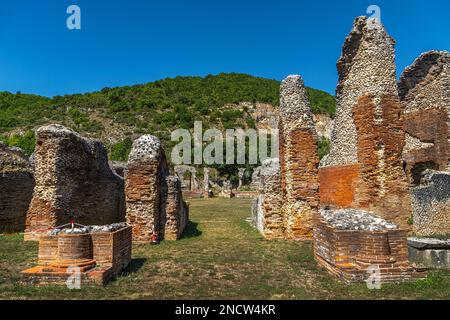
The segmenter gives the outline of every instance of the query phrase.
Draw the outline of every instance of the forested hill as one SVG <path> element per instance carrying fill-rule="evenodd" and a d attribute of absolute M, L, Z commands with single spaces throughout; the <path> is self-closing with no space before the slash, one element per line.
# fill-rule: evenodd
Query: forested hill
<path fill-rule="evenodd" d="M 0 92 L 0 140 L 4 140 L 10 145 L 14 145 L 24 148 L 28 153 L 32 152 L 33 140 L 32 130 L 47 123 L 58 123 L 68 126 L 86 136 L 102 139 L 112 153 L 112 158 L 124 159 L 124 149 L 128 149 L 132 138 L 140 134 L 151 133 L 162 139 L 165 145 L 170 144 L 170 132 L 176 128 L 193 128 L 193 121 L 201 120 L 207 126 L 222 128 L 247 127 L 255 127 L 255 121 L 243 106 L 238 104 L 242 102 L 270 104 L 277 108 L 279 101 L 279 81 L 255 77 L 249 75 L 232 73 L 228 74 L 211 75 L 204 77 L 183 77 L 169 78 L 145 84 L 112 88 L 105 88 L 97 92 L 59 96 L 51 98 L 28 94 Z M 334 97 L 322 91 L 308 88 L 308 93 L 314 113 L 327 113 L 334 117 L 335 107 Z"/>

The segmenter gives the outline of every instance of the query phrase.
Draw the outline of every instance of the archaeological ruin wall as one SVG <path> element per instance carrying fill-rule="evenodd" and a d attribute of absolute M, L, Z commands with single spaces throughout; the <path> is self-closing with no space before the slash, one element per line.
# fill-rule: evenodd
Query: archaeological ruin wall
<path fill-rule="evenodd" d="M 398 84 L 400 97 L 405 110 L 405 120 L 406 144 L 403 153 L 403 158 L 412 184 L 420 184 L 420 177 L 422 172 L 427 169 L 449 171 L 450 147 L 450 130 L 449 126 L 450 120 L 450 53 L 446 51 L 430 51 L 417 58 L 412 65 L 405 69 Z"/>
<path fill-rule="evenodd" d="M 39 239 L 38 260 L 37 266 L 25 270 L 21 273 L 23 282 L 27 284 L 40 285 L 67 285 L 73 277 L 76 267 L 79 277 L 79 286 L 104 285 L 119 275 L 131 263 L 132 241 L 132 228 L 124 223 L 117 223 L 109 225 L 54 229 L 40 235 Z"/>
<path fill-rule="evenodd" d="M 252 205 L 252 225 L 263 234 L 264 237 L 268 239 L 284 239 L 284 220 L 282 212 L 283 198 L 282 199 L 281 188 L 280 165 L 278 159 L 268 159 L 263 162 L 260 171 L 260 177 L 261 181 L 259 195 L 254 198 Z"/>
<path fill-rule="evenodd" d="M 50 125 L 39 128 L 36 133 L 35 168 L 35 175 L 36 183 L 31 203 L 27 214 L 25 236 L 25 240 L 36 240 L 39 234 L 46 231 L 50 228 L 65 224 L 73 220 L 80 224 L 87 225 L 108 224 L 125 221 L 124 184 L 123 179 L 111 171 L 108 164 L 107 153 L 102 143 L 85 138 L 71 130 L 60 125 Z"/>
<path fill-rule="evenodd" d="M 404 168 L 408 176 L 411 189 L 414 233 L 421 236 L 444 235 L 450 233 L 450 183 L 449 179 L 450 171 L 449 163 L 450 153 L 450 53 L 446 51 L 431 51 L 421 55 L 403 72 L 398 86 L 401 100 L 405 110 L 404 128 L 406 133 L 406 143 L 403 153 Z"/>
<path fill-rule="evenodd" d="M 384 218 L 394 222 L 405 229 L 411 229 L 407 222 L 411 212 L 411 206 L 406 176 L 402 169 L 402 153 L 405 142 L 403 127 L 403 107 L 397 92 L 394 40 L 386 32 L 383 26 L 378 21 L 370 21 L 365 17 L 360 17 L 355 20 L 353 28 L 344 44 L 342 54 L 337 64 L 339 76 L 339 82 L 337 88 L 337 97 L 336 117 L 333 129 L 330 153 L 321 161 L 320 178 L 320 199 L 322 205 L 334 207 L 355 208 L 372 211 Z"/>
<path fill-rule="evenodd" d="M 311 238 L 313 225 L 312 219 L 319 206 L 319 186 L 318 173 L 319 159 L 317 151 L 318 139 L 309 102 L 303 81 L 300 76 L 289 76 L 282 82 L 280 90 L 280 150 L 281 184 L 283 199 L 283 211 L 285 234 L 286 238 Z"/>
<path fill-rule="evenodd" d="M 261 168 L 256 168 L 252 177 L 252 182 L 255 186 L 260 185 L 259 195 L 254 199 L 252 207 L 252 223 L 267 239 L 312 239 L 313 217 L 319 208 L 319 177 L 318 173 L 319 159 L 317 151 L 318 137 L 315 130 L 315 126 L 309 102 L 303 81 L 300 76 L 288 76 L 282 83 L 280 89 L 280 117 L 279 121 L 280 143 L 279 160 L 269 159 L 262 164 Z"/>
<path fill-rule="evenodd" d="M 181 189 L 181 183 L 178 177 L 169 176 L 169 170 L 164 151 L 159 139 L 150 135 L 145 135 L 134 141 L 129 157 L 125 181 L 126 209 L 126 220 L 133 228 L 133 242 L 147 243 L 155 240 L 172 239 L 178 239 L 186 227 L 188 220 L 188 209 L 182 198 Z"/>
<path fill-rule="evenodd" d="M 33 167 L 26 155 L 19 148 L 8 148 L 4 143 L 0 142 L 0 229 L 0 233 L 8 232 L 23 232 L 25 228 L 25 222 L 28 209 L 32 198 L 34 186 L 35 185 Z"/>

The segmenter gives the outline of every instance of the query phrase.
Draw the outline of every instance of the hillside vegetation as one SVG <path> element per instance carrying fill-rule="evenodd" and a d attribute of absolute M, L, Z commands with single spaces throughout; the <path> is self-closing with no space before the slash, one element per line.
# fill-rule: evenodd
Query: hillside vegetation
<path fill-rule="evenodd" d="M 254 128 L 256 124 L 246 107 L 238 107 L 239 102 L 266 103 L 275 106 L 279 105 L 279 81 L 255 77 L 249 75 L 232 73 L 228 74 L 211 75 L 204 77 L 183 77 L 169 78 L 145 84 L 112 88 L 105 88 L 97 92 L 59 96 L 51 98 L 28 94 L 0 92 L 0 140 L 6 141 L 9 145 L 22 147 L 29 154 L 33 152 L 34 135 L 32 130 L 42 125 L 50 123 L 59 123 L 69 127 L 86 136 L 102 140 L 108 148 L 111 158 L 117 160 L 126 160 L 132 140 L 139 135 L 148 133 L 158 136 L 167 150 L 171 147 L 170 132 L 178 128 L 192 129 L 195 121 L 203 121 L 203 128 L 216 127 L 220 129 L 241 127 Z M 323 91 L 307 88 L 312 107 L 314 113 L 326 113 L 333 117 L 335 110 L 335 102 L 334 97 Z"/>

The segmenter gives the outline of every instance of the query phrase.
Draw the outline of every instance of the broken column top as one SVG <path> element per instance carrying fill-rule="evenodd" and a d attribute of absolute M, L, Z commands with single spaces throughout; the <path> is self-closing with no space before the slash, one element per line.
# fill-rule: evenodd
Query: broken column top
<path fill-rule="evenodd" d="M 402 74 L 398 84 L 400 99 L 407 102 L 405 111 L 407 112 L 430 107 L 435 107 L 450 108 L 450 52 L 446 51 L 430 51 L 420 55 L 411 66 L 407 67 Z"/>
<path fill-rule="evenodd" d="M 150 135 L 143 135 L 138 139 L 133 142 L 132 149 L 130 153 L 129 158 L 128 164 L 139 163 L 158 160 L 160 156 L 162 151 L 162 147 L 160 141 L 157 137 Z"/>
<path fill-rule="evenodd" d="M 287 127 L 297 127 L 293 124 L 297 124 L 305 126 L 309 126 L 314 125 L 313 118 L 303 79 L 298 75 L 290 75 L 282 81 L 280 89 L 280 115 L 283 123 L 290 125 Z"/>
<path fill-rule="evenodd" d="M 358 17 L 354 22 L 352 30 L 345 40 L 340 58 L 337 64 L 339 79 L 336 91 L 336 115 L 331 136 L 331 147 L 329 155 L 322 160 L 321 166 L 334 166 L 352 164 L 357 162 L 357 138 L 356 129 L 353 119 L 352 109 L 361 97 L 371 95 L 375 98 L 377 113 L 381 111 L 381 96 L 392 95 L 397 96 L 397 89 L 395 57 L 395 40 L 387 34 L 382 24 L 378 20 L 365 17 Z"/>

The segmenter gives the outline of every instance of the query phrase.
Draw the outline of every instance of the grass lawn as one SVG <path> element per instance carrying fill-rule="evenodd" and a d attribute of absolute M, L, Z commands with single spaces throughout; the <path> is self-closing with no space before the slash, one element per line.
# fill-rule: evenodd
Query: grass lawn
<path fill-rule="evenodd" d="M 23 234 L 18 234 L 0 236 L 0 299 L 450 299 L 450 273 L 445 271 L 430 273 L 428 279 L 415 282 L 396 285 L 384 285 L 381 290 L 368 290 L 365 284 L 347 286 L 340 283 L 316 266 L 312 255 L 311 244 L 292 241 L 266 241 L 244 220 L 249 216 L 250 201 L 243 199 L 197 199 L 189 201 L 191 206 L 191 222 L 183 239 L 176 242 L 164 242 L 157 246 L 147 245 L 134 245 L 133 250 L 133 261 L 126 274 L 104 287 L 87 287 L 80 290 L 70 290 L 63 287 L 29 287 L 20 285 L 20 271 L 35 264 L 37 257 L 37 243 L 23 242 Z"/>

